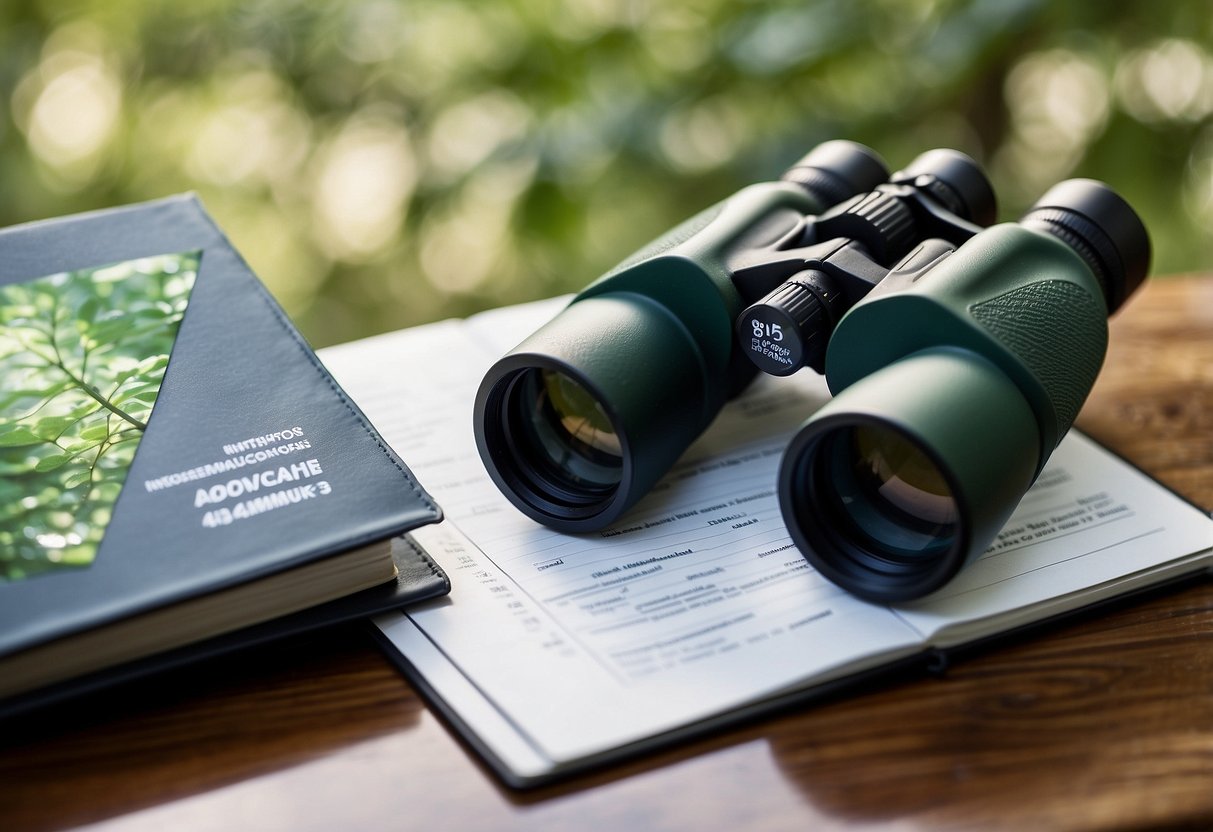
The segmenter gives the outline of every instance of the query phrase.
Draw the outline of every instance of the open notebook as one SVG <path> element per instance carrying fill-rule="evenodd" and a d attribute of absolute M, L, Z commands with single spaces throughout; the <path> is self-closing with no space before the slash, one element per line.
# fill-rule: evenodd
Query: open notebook
<path fill-rule="evenodd" d="M 789 379 L 762 378 L 732 403 L 653 492 L 610 530 L 580 537 L 556 533 L 522 516 L 491 484 L 476 454 L 471 424 L 473 394 L 488 365 L 562 307 L 560 298 L 394 333 L 325 350 L 322 359 L 444 508 L 449 521 L 411 534 L 448 572 L 454 585 L 449 597 L 375 620 L 388 652 L 508 784 L 533 785 L 864 678 L 871 673 L 909 663 L 1146 587 L 1208 571 L 1213 563 L 1213 520 L 1076 431 L 1067 437 L 996 543 L 949 586 L 924 601 L 888 608 L 853 599 L 815 573 L 793 547 L 780 518 L 775 491 L 777 462 L 792 431 L 829 395 L 822 378 L 805 371 Z"/>

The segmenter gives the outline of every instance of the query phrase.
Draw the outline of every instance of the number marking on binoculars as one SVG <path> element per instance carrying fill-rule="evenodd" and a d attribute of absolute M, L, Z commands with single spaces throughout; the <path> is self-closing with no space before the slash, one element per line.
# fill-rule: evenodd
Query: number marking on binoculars
<path fill-rule="evenodd" d="M 755 338 L 758 339 L 765 337 L 773 341 L 779 342 L 783 340 L 783 332 L 780 324 L 776 323 L 764 323 L 755 319 L 752 323 Z"/>

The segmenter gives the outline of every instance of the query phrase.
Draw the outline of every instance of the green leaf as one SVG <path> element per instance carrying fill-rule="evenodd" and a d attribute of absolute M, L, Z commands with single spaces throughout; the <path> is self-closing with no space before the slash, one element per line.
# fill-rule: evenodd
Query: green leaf
<path fill-rule="evenodd" d="M 167 366 L 169 360 L 169 356 L 165 354 L 150 356 L 139 363 L 137 369 L 140 374 L 148 375 Z"/>
<path fill-rule="evenodd" d="M 121 385 L 139 372 L 138 366 L 134 366 L 127 369 L 114 372 L 113 380 L 116 384 Z"/>
<path fill-rule="evenodd" d="M 88 397 L 72 408 L 71 415 L 78 419 L 91 415 L 101 410 L 102 406 L 90 397 Z"/>
<path fill-rule="evenodd" d="M 11 415 L 20 409 L 32 409 L 34 403 L 28 400 L 40 399 L 45 400 L 50 398 L 65 389 L 65 385 L 58 385 L 46 390 L 15 390 L 8 394 L 0 396 L 0 414 L 6 414 Z"/>
<path fill-rule="evenodd" d="M 40 459 L 35 466 L 34 471 L 43 472 L 54 470 L 62 466 L 71 460 L 72 456 L 68 454 L 56 454 Z"/>
<path fill-rule="evenodd" d="M 112 399 L 111 403 L 115 405 L 119 405 L 129 400 L 136 399 L 145 400 L 146 395 L 150 393 L 153 399 L 157 395 L 160 385 L 159 380 L 153 381 L 142 382 L 132 385 L 118 394 Z"/>
<path fill-rule="evenodd" d="M 63 487 L 70 490 L 79 486 L 91 480 L 91 470 L 86 469 L 73 472 L 64 478 L 63 483 Z"/>
<path fill-rule="evenodd" d="M 89 339 L 94 342 L 99 343 L 115 342 L 120 341 L 128 335 L 136 326 L 135 320 L 124 317 L 107 320 L 99 323 L 92 328 L 89 333 Z"/>
<path fill-rule="evenodd" d="M 158 305 L 154 305 L 134 310 L 132 314 L 139 318 L 149 320 L 161 320 L 172 313 L 171 307 L 162 307 Z"/>
<path fill-rule="evenodd" d="M 80 438 L 86 440 L 101 440 L 107 438 L 109 434 L 109 428 L 107 424 L 103 424 L 94 425 L 85 429 L 80 432 Z"/>
<path fill-rule="evenodd" d="M 86 299 L 77 310 L 76 315 L 77 320 L 91 323 L 96 316 L 100 306 L 99 299 L 94 296 Z"/>
<path fill-rule="evenodd" d="M 98 446 L 103 441 L 104 437 L 100 440 L 94 439 L 95 440 L 76 439 L 61 441 L 63 446 L 66 451 L 74 455 L 79 455 L 85 451 Z"/>
<path fill-rule="evenodd" d="M 8 426 L 7 429 L 0 429 L 0 447 L 15 447 L 41 444 L 45 441 L 23 425 L 17 424 Z"/>
<path fill-rule="evenodd" d="M 35 434 L 44 440 L 51 441 L 59 437 L 67 428 L 76 423 L 77 419 L 71 416 L 48 416 L 38 419 L 34 424 L 32 430 Z"/>

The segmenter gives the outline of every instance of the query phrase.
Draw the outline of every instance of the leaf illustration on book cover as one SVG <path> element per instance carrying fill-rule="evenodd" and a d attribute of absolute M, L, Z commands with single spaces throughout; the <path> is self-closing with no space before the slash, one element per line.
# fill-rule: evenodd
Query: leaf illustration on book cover
<path fill-rule="evenodd" d="M 199 267 L 199 251 L 147 258 L 56 274 L 0 288 L 0 582 L 92 564 L 139 442 L 148 424 Z"/>

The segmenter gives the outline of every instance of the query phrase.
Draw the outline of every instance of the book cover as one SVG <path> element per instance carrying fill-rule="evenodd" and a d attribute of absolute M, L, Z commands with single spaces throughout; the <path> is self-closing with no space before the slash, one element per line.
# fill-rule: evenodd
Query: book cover
<path fill-rule="evenodd" d="M 74 634 L 273 575 L 390 538 L 440 518 L 440 511 L 399 458 L 325 369 L 267 291 L 192 195 L 0 230 L 0 659 Z M 369 606 L 381 608 L 411 596 L 411 588 L 432 596 L 448 586 L 436 567 L 408 562 L 395 584 L 364 594 Z M 421 558 L 402 549 L 395 560 Z M 346 603 L 341 617 L 357 613 Z"/>

